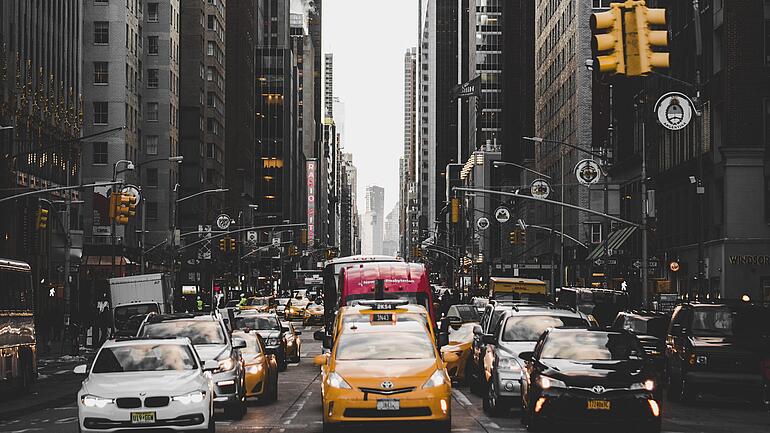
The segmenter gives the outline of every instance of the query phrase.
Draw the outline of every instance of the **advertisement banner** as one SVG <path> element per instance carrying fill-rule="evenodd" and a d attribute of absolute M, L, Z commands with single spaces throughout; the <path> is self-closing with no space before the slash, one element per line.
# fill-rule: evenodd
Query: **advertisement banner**
<path fill-rule="evenodd" d="M 316 186 L 317 164 L 317 160 L 308 160 L 306 163 L 306 174 L 307 196 L 307 240 L 308 246 L 312 246 L 314 244 L 315 232 L 315 212 Z"/>

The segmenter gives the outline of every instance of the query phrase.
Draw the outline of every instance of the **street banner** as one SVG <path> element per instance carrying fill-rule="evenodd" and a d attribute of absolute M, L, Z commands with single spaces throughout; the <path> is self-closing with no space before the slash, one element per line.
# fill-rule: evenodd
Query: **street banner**
<path fill-rule="evenodd" d="M 315 208 L 317 161 L 316 159 L 306 161 L 306 175 L 307 197 L 307 240 L 308 246 L 312 246 L 314 244 L 315 232 Z"/>
<path fill-rule="evenodd" d="M 456 85 L 451 91 L 451 99 L 465 98 L 473 96 L 481 96 L 481 76 L 477 76 L 477 77 L 467 82 L 460 85 Z"/>

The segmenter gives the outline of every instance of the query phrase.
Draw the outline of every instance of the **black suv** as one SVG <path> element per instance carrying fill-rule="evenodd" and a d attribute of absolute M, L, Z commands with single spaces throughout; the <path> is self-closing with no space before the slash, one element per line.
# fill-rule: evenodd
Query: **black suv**
<path fill-rule="evenodd" d="M 266 349 L 276 355 L 279 371 L 286 371 L 288 362 L 287 355 L 287 341 L 286 334 L 290 331 L 289 327 L 283 324 L 275 313 L 261 313 L 245 310 L 234 317 L 233 328 L 241 330 L 249 329 L 257 332 L 264 340 Z"/>
<path fill-rule="evenodd" d="M 240 338 L 232 338 L 225 324 L 220 315 L 215 314 L 183 314 L 149 315 L 140 326 L 137 336 L 145 338 L 189 338 L 202 361 L 214 360 L 220 364 L 218 368 L 212 372 L 212 381 L 214 385 L 214 407 L 224 407 L 227 417 L 239 419 L 246 413 L 245 375 L 240 349 L 246 348 L 246 341 Z"/>
<path fill-rule="evenodd" d="M 616 317 L 610 329 L 619 331 L 622 330 L 628 331 L 636 335 L 648 356 L 652 361 L 660 375 L 663 376 L 665 369 L 666 335 L 669 326 L 670 318 L 667 314 L 658 312 L 648 311 L 621 311 Z"/>
<path fill-rule="evenodd" d="M 745 304 L 712 304 L 691 302 L 676 307 L 668 330 L 666 354 L 666 370 L 668 381 L 668 396 L 670 400 L 688 402 L 694 400 L 699 393 L 720 393 L 733 391 L 766 404 L 770 398 L 770 308 Z"/>

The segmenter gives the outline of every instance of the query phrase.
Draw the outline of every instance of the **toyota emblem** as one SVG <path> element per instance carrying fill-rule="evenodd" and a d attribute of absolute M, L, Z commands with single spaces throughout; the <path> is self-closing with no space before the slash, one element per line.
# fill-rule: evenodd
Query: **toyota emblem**
<path fill-rule="evenodd" d="M 391 381 L 385 381 L 381 383 L 381 387 L 384 389 L 391 389 L 395 386 L 394 385 Z"/>
<path fill-rule="evenodd" d="M 591 388 L 592 392 L 593 392 L 596 394 L 602 394 L 605 392 L 605 388 L 603 386 L 599 385 L 598 385 Z"/>

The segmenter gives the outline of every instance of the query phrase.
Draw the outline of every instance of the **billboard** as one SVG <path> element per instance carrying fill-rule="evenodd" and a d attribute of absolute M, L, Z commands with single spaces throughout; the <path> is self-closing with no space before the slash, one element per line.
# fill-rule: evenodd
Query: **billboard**
<path fill-rule="evenodd" d="M 314 244 L 315 232 L 315 215 L 316 187 L 317 165 L 317 159 L 306 160 L 306 175 L 307 197 L 307 240 L 308 246 L 312 246 Z"/>

